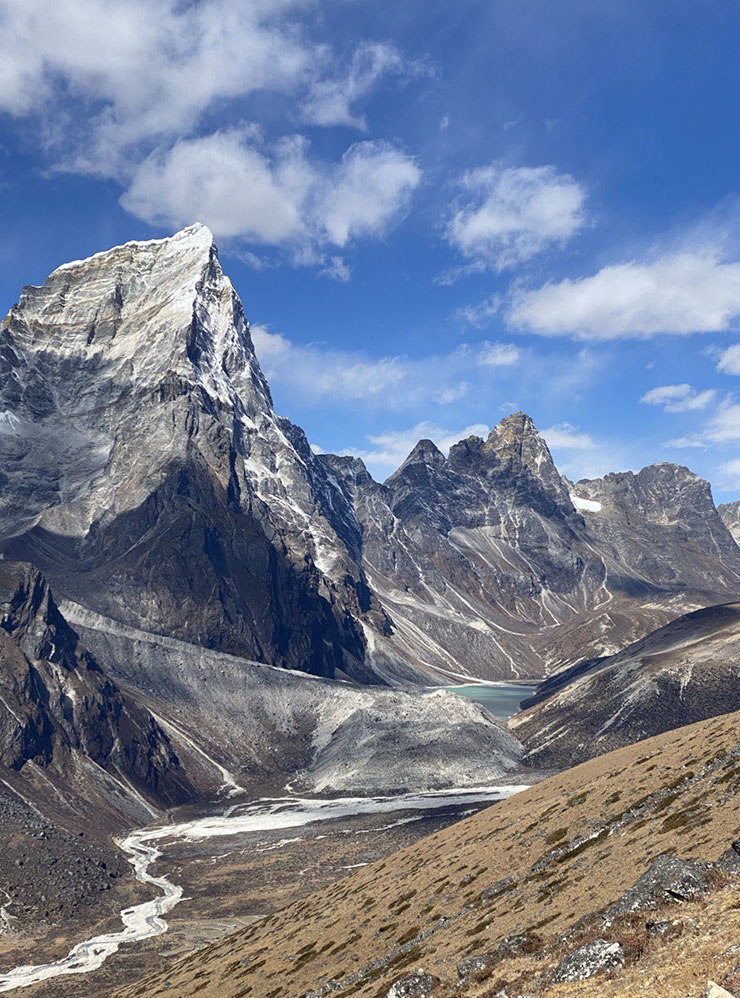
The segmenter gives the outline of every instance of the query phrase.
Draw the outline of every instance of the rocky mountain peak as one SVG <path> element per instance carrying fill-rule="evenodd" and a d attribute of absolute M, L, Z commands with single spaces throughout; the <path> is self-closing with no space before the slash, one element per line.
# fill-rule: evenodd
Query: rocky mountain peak
<path fill-rule="evenodd" d="M 502 419 L 491 431 L 485 443 L 485 450 L 494 453 L 499 460 L 510 467 L 511 471 L 516 473 L 526 470 L 541 483 L 553 499 L 561 505 L 570 506 L 567 490 L 555 465 L 545 440 L 540 435 L 530 415 L 520 411 Z"/>
<path fill-rule="evenodd" d="M 600 479 L 578 481 L 576 491 L 587 498 L 654 518 L 659 522 L 670 522 L 687 517 L 692 520 L 699 512 L 705 517 L 716 518 L 710 483 L 686 467 L 668 462 L 659 462 L 645 467 L 636 473 L 631 471 L 610 473 Z"/>
<path fill-rule="evenodd" d="M 17 413 L 20 406 L 33 418 L 48 416 L 65 403 L 64 390 L 67 384 L 82 408 L 103 379 L 124 391 L 131 386 L 169 392 L 184 390 L 186 383 L 199 383 L 214 399 L 231 402 L 228 380 L 240 377 L 239 389 L 255 388 L 263 404 L 270 406 L 269 392 L 257 366 L 247 324 L 229 279 L 223 274 L 211 231 L 198 223 L 168 238 L 130 242 L 56 268 L 41 287 L 27 286 L 2 325 L 2 351 L 14 369 L 2 389 L 0 401 Z M 53 377 L 62 368 L 73 368 L 84 376 L 84 385 L 69 376 Z M 36 350 L 44 353 L 44 367 L 32 356 Z M 251 386 L 243 382 L 247 372 Z"/>
<path fill-rule="evenodd" d="M 417 443 L 399 469 L 399 473 L 410 466 L 418 464 L 431 465 L 442 465 L 446 460 L 442 452 L 431 439 L 421 439 Z"/>

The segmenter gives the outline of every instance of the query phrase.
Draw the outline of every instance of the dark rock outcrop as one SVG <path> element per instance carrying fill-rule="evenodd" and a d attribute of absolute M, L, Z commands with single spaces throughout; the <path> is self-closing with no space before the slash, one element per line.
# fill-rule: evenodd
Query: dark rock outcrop
<path fill-rule="evenodd" d="M 611 918 L 628 913 L 651 909 L 667 902 L 695 901 L 710 892 L 712 883 L 707 866 L 698 862 L 683 859 L 673 854 L 665 854 L 655 858 L 648 869 L 636 882 L 609 910 L 607 917 Z"/>
<path fill-rule="evenodd" d="M 104 672 L 60 613 L 45 578 L 30 565 L 0 560 L 0 765 L 19 772 L 28 763 L 51 768 L 63 778 L 75 773 L 75 763 L 93 764 L 160 805 L 186 800 L 193 792 L 166 734 L 147 711 L 123 693 Z"/>

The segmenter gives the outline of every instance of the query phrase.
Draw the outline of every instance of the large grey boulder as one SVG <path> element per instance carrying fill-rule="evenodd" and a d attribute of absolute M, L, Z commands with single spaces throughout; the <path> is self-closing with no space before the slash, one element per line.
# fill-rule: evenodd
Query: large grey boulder
<path fill-rule="evenodd" d="M 731 993 L 719 985 L 709 980 L 705 989 L 703 998 L 736 998 Z"/>
<path fill-rule="evenodd" d="M 624 965 L 624 953 L 619 943 L 601 939 L 597 939 L 581 947 L 566 957 L 558 966 L 553 974 L 552 979 L 554 983 L 567 982 L 573 982 L 587 979 L 597 974 L 615 970 Z"/>
<path fill-rule="evenodd" d="M 609 917 L 653 908 L 662 903 L 673 902 L 692 901 L 702 897 L 711 889 L 710 875 L 706 866 L 693 860 L 685 860 L 671 854 L 664 854 L 654 859 L 649 868 L 636 882 L 609 910 Z"/>
<path fill-rule="evenodd" d="M 439 978 L 426 973 L 421 969 L 417 970 L 394 983 L 387 993 L 387 998 L 432 998 L 440 982 Z"/>

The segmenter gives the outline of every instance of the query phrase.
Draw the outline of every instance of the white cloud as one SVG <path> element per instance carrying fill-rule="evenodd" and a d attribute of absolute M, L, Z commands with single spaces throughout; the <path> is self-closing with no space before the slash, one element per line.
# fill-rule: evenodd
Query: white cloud
<path fill-rule="evenodd" d="M 476 262 L 501 270 L 527 260 L 548 247 L 565 244 L 585 223 L 585 191 L 570 175 L 558 173 L 554 166 L 508 168 L 494 164 L 469 171 L 462 176 L 460 184 L 464 192 L 454 210 L 447 228 L 447 237 L 450 243 Z"/>
<path fill-rule="evenodd" d="M 481 348 L 478 354 L 478 363 L 483 366 L 496 367 L 500 367 L 511 366 L 518 363 L 520 359 L 520 351 L 515 345 L 507 343 L 486 343 Z"/>
<path fill-rule="evenodd" d="M 697 434 L 670 439 L 663 445 L 669 448 L 687 449 L 691 448 L 706 449 L 707 445 Z"/>
<path fill-rule="evenodd" d="M 406 370 L 402 358 L 387 357 L 376 360 L 349 351 L 337 350 L 314 344 L 298 345 L 278 333 L 271 333 L 264 326 L 254 325 L 251 329 L 251 335 L 259 361 L 268 380 L 279 382 L 281 386 L 293 389 L 305 400 L 314 401 L 328 397 L 337 400 L 372 400 L 400 387 L 406 377 Z"/>
<path fill-rule="evenodd" d="M 641 397 L 640 402 L 646 404 L 662 406 L 666 412 L 675 413 L 705 409 L 714 398 L 716 393 L 712 390 L 697 391 L 688 382 L 683 384 L 658 386 L 648 391 Z"/>
<path fill-rule="evenodd" d="M 410 157 L 387 142 L 375 141 L 355 144 L 345 153 L 325 189 L 317 210 L 319 224 L 324 230 L 329 241 L 343 248 L 351 238 L 382 235 L 396 217 L 405 211 L 411 194 L 421 181 L 421 171 Z"/>
<path fill-rule="evenodd" d="M 367 125 L 364 116 L 353 114 L 352 105 L 371 91 L 383 76 L 390 74 L 403 74 L 409 71 L 400 52 L 392 45 L 380 43 L 363 43 L 355 50 L 349 70 L 342 78 L 328 80 L 318 80 L 313 83 L 308 96 L 302 106 L 302 116 L 309 123 L 323 126 L 344 125 L 366 131 Z"/>
<path fill-rule="evenodd" d="M 554 449 L 591 450 L 597 446 L 594 440 L 588 433 L 580 432 L 571 423 L 561 422 L 541 431 L 541 434 L 545 439 L 549 447 Z"/>
<path fill-rule="evenodd" d="M 128 0 L 125 4 L 102 0 L 23 0 L 1 0 L 0 5 L 0 108 L 14 115 L 39 113 L 53 119 L 56 100 L 75 98 L 86 108 L 84 135 L 59 133 L 61 141 L 84 140 L 85 151 L 80 157 L 90 171 L 108 174 L 118 170 L 121 150 L 144 139 L 181 134 L 192 128 L 215 102 L 246 96 L 259 90 L 292 93 L 315 77 L 327 56 L 321 46 L 306 41 L 290 15 L 304 5 L 290 0 L 252 0 L 246 4 L 227 0 L 213 0 L 187 5 L 173 0 Z"/>
<path fill-rule="evenodd" d="M 715 443 L 723 443 L 740 439 L 740 404 L 728 401 L 722 405 L 707 423 L 704 431 L 706 436 Z"/>
<path fill-rule="evenodd" d="M 283 140 L 267 149 L 254 128 L 242 128 L 179 141 L 171 148 L 151 155 L 136 169 L 129 188 L 121 199 L 122 205 L 133 214 L 153 224 L 176 228 L 197 219 L 207 224 L 218 237 L 234 237 L 264 245 L 293 247 L 296 256 L 310 262 L 322 262 L 321 247 L 327 243 L 343 247 L 353 238 L 382 236 L 403 211 L 422 174 L 408 155 L 384 142 L 361 142 L 351 146 L 339 163 L 333 165 L 309 159 L 307 142 L 299 136 Z M 335 256 L 329 266 L 331 275 L 343 280 L 350 275 L 347 267 Z"/>
<path fill-rule="evenodd" d="M 368 435 L 368 440 L 372 447 L 367 449 L 350 449 L 344 452 L 361 458 L 372 472 L 383 478 L 402 464 L 419 440 L 430 439 L 446 454 L 455 443 L 472 435 L 487 437 L 490 428 L 484 424 L 472 424 L 459 430 L 449 430 L 427 421 L 422 421 L 407 429 L 395 430 L 379 434 Z"/>
<path fill-rule="evenodd" d="M 735 489 L 740 488 L 740 459 L 733 459 L 720 465 L 720 473 L 722 481 L 722 485 L 726 488 L 731 488 Z"/>
<path fill-rule="evenodd" d="M 568 335 L 591 340 L 608 340 L 622 337 L 647 338 L 659 333 L 684 334 L 721 331 L 730 328 L 733 319 L 740 314 L 740 263 L 721 263 L 716 253 L 708 252 L 684 252 L 664 256 L 647 263 L 632 262 L 604 267 L 593 276 L 548 284 L 539 289 L 521 293 L 515 299 L 507 320 L 513 327 L 546 336 Z"/>
<path fill-rule="evenodd" d="M 403 212 L 422 175 L 414 160 L 388 141 L 353 144 L 337 163 L 309 157 L 306 138 L 294 135 L 265 147 L 256 128 L 242 123 L 251 106 L 244 101 L 258 93 L 282 94 L 286 108 L 302 108 L 310 123 L 364 125 L 353 106 L 391 73 L 403 82 L 430 70 L 423 62 L 408 61 L 390 44 L 367 42 L 356 48 L 346 74 L 339 74 L 333 47 L 314 36 L 319 22 L 304 16 L 313 0 L 127 0 L 126 4 L 105 0 L 0 0 L 0 112 L 36 118 L 38 141 L 52 169 L 115 179 L 125 190 L 121 200 L 127 210 L 150 223 L 170 228 L 202 220 L 218 235 L 271 246 L 290 246 L 293 260 L 326 265 L 323 244 L 343 247 L 356 238 L 380 238 Z M 349 270 L 331 259 L 325 271 L 343 281 Z M 215 132 L 213 122 L 218 114 L 223 126 Z"/>
<path fill-rule="evenodd" d="M 328 277 L 341 283 L 346 283 L 350 280 L 351 274 L 351 268 L 344 260 L 341 256 L 332 256 L 329 261 L 328 265 L 318 272 L 320 276 Z"/>
<path fill-rule="evenodd" d="M 717 365 L 717 370 L 729 375 L 740 375 L 740 344 L 733 344 L 722 351 L 719 357 Z"/>
<path fill-rule="evenodd" d="M 502 303 L 501 295 L 493 294 L 486 299 L 476 304 L 467 305 L 457 310 L 455 314 L 457 318 L 475 327 L 480 328 L 490 325 L 491 321 L 500 310 Z"/>
<path fill-rule="evenodd" d="M 468 393 L 469 385 L 467 381 L 460 381 L 457 385 L 451 386 L 441 390 L 434 395 L 434 399 L 441 404 L 450 404 L 458 401 L 465 397 Z"/>
<path fill-rule="evenodd" d="M 487 394 L 512 380 L 526 375 L 516 366 L 521 352 L 510 344 L 461 345 L 447 354 L 430 354 L 418 357 L 398 356 L 373 357 L 362 351 L 334 348 L 322 342 L 301 344 L 262 325 L 252 325 L 251 330 L 257 356 L 266 376 L 278 393 L 288 392 L 293 404 L 327 404 L 354 402 L 396 410 L 421 409 L 432 403 L 449 406 L 480 393 Z M 550 374 L 553 365 L 547 364 Z"/>
<path fill-rule="evenodd" d="M 216 133 L 203 138 L 181 140 L 165 152 L 152 155 L 139 166 L 121 203 L 129 212 L 155 225 L 177 228 L 197 219 L 207 224 L 218 237 L 242 237 L 248 241 L 272 245 L 299 240 L 306 232 L 305 207 L 310 193 L 317 182 L 315 171 L 307 161 L 305 143 L 298 141 L 282 143 L 271 156 L 262 151 L 249 132 L 240 130 Z"/>

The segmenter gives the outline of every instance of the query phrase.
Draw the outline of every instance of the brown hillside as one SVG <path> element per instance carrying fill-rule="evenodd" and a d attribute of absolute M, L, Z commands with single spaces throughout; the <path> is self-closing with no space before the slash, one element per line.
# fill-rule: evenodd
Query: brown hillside
<path fill-rule="evenodd" d="M 232 936 L 116 993 L 121 998 L 301 998 L 305 995 L 383 996 L 395 981 L 419 967 L 449 983 L 440 994 L 450 994 L 458 962 L 467 956 L 494 951 L 503 938 L 522 932 L 536 933 L 545 949 L 540 957 L 515 958 L 495 972 L 507 982 L 512 974 L 538 975 L 539 984 L 509 992 L 554 996 L 652 994 L 673 998 L 702 995 L 709 973 L 731 972 L 733 956 L 720 954 L 740 938 L 740 921 L 735 888 L 717 873 L 714 893 L 705 901 L 674 905 L 686 921 L 679 938 L 655 945 L 644 940 L 646 919 L 659 916 L 643 912 L 620 930 L 641 937 L 627 949 L 627 966 L 610 980 L 602 976 L 579 984 L 549 984 L 549 975 L 565 953 L 595 934 L 587 917 L 619 898 L 661 853 L 706 861 L 718 859 L 740 834 L 740 714 L 731 714 L 670 732 L 582 764 L 358 872 Z M 472 985 L 454 994 L 495 995 L 489 984 Z M 569 932 L 571 943 L 558 941 Z"/>

